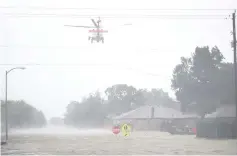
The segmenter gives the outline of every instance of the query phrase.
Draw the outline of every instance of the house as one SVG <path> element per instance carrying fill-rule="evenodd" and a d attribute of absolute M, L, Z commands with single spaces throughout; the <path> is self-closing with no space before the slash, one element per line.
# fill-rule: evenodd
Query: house
<path fill-rule="evenodd" d="M 207 119 L 217 119 L 215 118 L 226 119 L 224 120 L 228 119 L 232 120 L 235 119 L 236 115 L 236 107 L 233 103 L 232 105 L 226 105 L 218 107 L 215 112 L 211 113 L 212 114 L 208 114 L 204 117 Z"/>
<path fill-rule="evenodd" d="M 216 111 L 210 114 L 206 115 L 207 116 L 203 119 L 200 119 L 197 123 L 197 137 L 212 138 L 235 138 L 237 137 L 236 118 L 236 107 L 233 103 L 232 105 L 223 105 L 216 109 Z"/>
<path fill-rule="evenodd" d="M 139 130 L 161 130 L 163 125 L 166 123 L 172 122 L 173 124 L 182 125 L 186 125 L 195 126 L 195 122 L 197 118 L 197 116 L 192 114 L 184 114 L 181 112 L 175 109 L 162 106 L 154 105 L 146 105 L 140 107 L 136 109 L 120 115 L 113 118 L 113 124 L 119 124 L 128 123 L 132 125 L 134 129 Z"/>

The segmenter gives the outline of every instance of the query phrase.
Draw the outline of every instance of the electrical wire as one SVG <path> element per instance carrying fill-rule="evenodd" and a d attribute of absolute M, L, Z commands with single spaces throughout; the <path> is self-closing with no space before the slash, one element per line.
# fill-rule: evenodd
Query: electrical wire
<path fill-rule="evenodd" d="M 39 46 L 23 45 L 0 45 L 0 48 L 16 48 L 31 49 L 78 49 L 87 48 L 89 47 L 83 46 Z"/>
<path fill-rule="evenodd" d="M 127 14 L 121 15 L 116 14 L 114 15 L 100 15 L 96 14 L 91 15 L 69 14 L 49 14 L 25 13 L 3 13 L 0 15 L 11 17 L 38 17 L 55 17 L 80 18 L 88 18 L 100 16 L 102 18 L 149 18 L 168 19 L 227 19 L 231 17 L 228 15 L 154 15 L 156 14 L 151 15 L 147 14 L 148 15 L 131 15 Z"/>
<path fill-rule="evenodd" d="M 47 63 L 43 64 L 35 63 L 29 63 L 21 64 L 5 63 L 1 63 L 0 66 L 114 66 L 114 64 L 94 64 L 96 63 L 90 64 L 81 64 L 75 63 L 77 64 L 73 63 L 66 63 L 62 64 L 58 63 L 59 64 L 53 63 L 55 64 Z"/>
<path fill-rule="evenodd" d="M 127 15 L 129 14 L 123 15 L 114 15 L 109 14 L 105 15 L 97 14 L 93 15 L 71 14 L 57 14 L 53 13 L 53 14 L 46 13 L 42 14 L 42 13 L 38 14 L 34 13 L 2 13 L 1 15 L 10 17 L 23 18 L 28 18 L 37 16 L 40 17 L 52 17 L 83 18 L 91 18 L 92 16 L 97 17 L 99 16 L 103 18 L 149 18 L 170 19 L 220 19 L 228 19 L 228 15 L 158 15 L 143 15 L 145 14 L 139 15 Z M 190 9 L 185 9 L 179 8 L 181 9 L 173 8 L 84 8 L 54 7 L 34 6 L 27 6 L 23 7 L 15 6 L 0 6 L 0 9 L 23 9 L 44 10 L 74 10 L 81 11 L 79 10 L 87 11 L 85 10 L 94 11 L 107 11 L 105 10 L 114 11 L 143 11 L 144 14 L 144 11 L 234 11 L 235 9 L 216 8 Z"/>
<path fill-rule="evenodd" d="M 46 13 L 48 14 L 44 13 L 45 14 L 41 13 L 3 13 L 0 15 L 13 16 L 64 16 L 81 17 L 89 17 L 93 16 L 106 17 L 128 17 L 126 16 L 133 17 L 165 17 L 222 17 L 227 15 L 207 15 L 187 14 L 181 15 L 173 14 L 175 15 L 169 14 L 152 14 L 154 15 L 148 14 L 143 14 L 137 15 L 133 14 L 104 14 L 106 15 L 99 14 L 101 15 L 95 14 L 89 14 L 91 15 L 85 14 L 64 14 Z"/>
<path fill-rule="evenodd" d="M 170 77 L 159 75 L 161 74 L 150 73 L 142 70 L 129 67 L 121 67 L 121 65 L 117 65 L 117 66 L 114 64 L 39 64 L 35 63 L 21 64 L 14 64 L 8 63 L 10 64 L 5 63 L 7 64 L 0 64 L 0 68 L 2 66 L 22 66 L 27 67 L 31 66 L 32 68 L 32 66 L 37 67 L 74 67 L 85 66 L 89 67 L 87 66 L 92 66 L 99 67 L 97 66 L 104 67 L 102 66 L 107 67 L 109 67 L 118 68 L 131 71 L 147 75 L 147 76 L 160 77 L 165 77 L 170 78 Z"/>
<path fill-rule="evenodd" d="M 218 8 L 205 8 L 189 9 L 185 9 L 179 8 L 181 9 L 175 8 L 145 8 L 147 9 L 141 8 L 75 8 L 65 7 L 66 8 L 59 7 L 52 7 L 34 6 L 27 6 L 23 7 L 13 6 L 0 6 L 0 9 L 26 9 L 43 10 L 108 10 L 112 11 L 117 10 L 115 11 L 119 10 L 126 11 L 124 10 L 130 11 L 134 10 L 135 11 L 168 11 L 233 11 L 236 9 Z"/>
<path fill-rule="evenodd" d="M 121 15 L 117 14 L 110 14 L 112 13 L 106 14 L 84 14 L 65 14 L 45 13 L 1 13 L 2 16 L 15 17 L 19 18 L 36 17 L 36 16 L 41 17 L 52 17 L 83 18 L 88 18 L 101 16 L 99 17 L 104 18 L 149 18 L 170 19 L 227 19 L 229 15 L 200 15 L 194 14 L 192 15 L 188 14 L 184 15 L 180 15 L 174 14 L 176 15 L 166 14 L 152 14 L 154 15 L 148 14 L 144 14 L 144 11 L 230 11 L 230 10 L 234 11 L 235 9 L 206 9 L 178 9 L 172 8 L 174 9 L 150 8 L 146 9 L 140 8 L 52 8 L 48 7 L 32 6 L 21 7 L 13 6 L 0 6 L 0 9 L 19 9 L 19 8 L 39 10 L 79 10 L 77 11 L 84 10 L 82 11 L 89 10 L 97 10 L 103 11 L 107 10 L 112 11 L 121 11 L 123 12 L 127 10 L 128 11 L 143 11 L 143 14 L 138 15 L 134 14 L 135 15 L 125 14 Z"/>

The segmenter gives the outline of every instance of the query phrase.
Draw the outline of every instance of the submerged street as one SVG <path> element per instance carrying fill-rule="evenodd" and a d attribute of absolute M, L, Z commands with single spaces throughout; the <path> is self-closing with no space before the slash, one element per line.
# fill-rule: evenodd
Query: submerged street
<path fill-rule="evenodd" d="M 46 128 L 33 130 L 17 131 L 9 135 L 9 140 L 8 144 L 1 147 L 1 154 L 3 155 L 14 154 L 12 155 L 20 154 L 49 154 L 58 155 L 97 154 L 118 154 L 122 155 L 137 154 L 237 154 L 237 140 L 215 140 L 199 139 L 192 135 L 171 135 L 167 133 L 146 131 L 140 132 L 132 132 L 130 136 L 126 137 L 119 135 L 115 135 L 109 130 L 81 130 L 66 128 Z"/>

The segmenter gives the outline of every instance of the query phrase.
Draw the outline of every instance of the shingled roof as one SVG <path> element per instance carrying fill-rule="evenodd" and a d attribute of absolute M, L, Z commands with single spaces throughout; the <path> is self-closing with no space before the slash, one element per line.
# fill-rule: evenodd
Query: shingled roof
<path fill-rule="evenodd" d="M 156 106 L 158 105 L 153 106 L 149 105 L 145 105 L 145 106 L 140 107 L 136 109 L 120 115 L 121 116 L 119 116 L 112 118 L 116 120 L 123 119 L 147 119 L 152 117 L 152 107 L 154 107 L 154 118 L 168 119 L 172 119 L 179 118 L 179 119 L 186 118 L 196 118 L 197 116 L 192 114 L 192 115 L 183 114 L 183 113 L 172 108 L 168 108 L 163 106 Z"/>

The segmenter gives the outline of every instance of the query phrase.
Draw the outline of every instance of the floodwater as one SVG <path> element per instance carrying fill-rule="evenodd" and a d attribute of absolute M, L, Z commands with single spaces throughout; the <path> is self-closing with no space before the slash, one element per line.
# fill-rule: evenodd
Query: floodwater
<path fill-rule="evenodd" d="M 130 136 L 114 135 L 111 130 L 96 129 L 90 130 L 61 127 L 46 127 L 48 128 L 36 129 L 18 130 L 12 131 L 9 135 L 9 139 L 8 144 L 1 147 L 1 155 L 10 154 L 16 155 L 29 154 L 34 154 L 41 155 L 45 154 L 58 155 L 71 155 L 94 154 L 116 154 L 120 155 L 143 154 L 149 155 L 150 154 L 221 154 L 237 154 L 237 140 L 215 140 L 199 139 L 192 135 L 171 135 L 167 133 L 150 131 L 132 132 Z"/>

